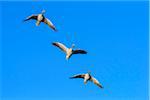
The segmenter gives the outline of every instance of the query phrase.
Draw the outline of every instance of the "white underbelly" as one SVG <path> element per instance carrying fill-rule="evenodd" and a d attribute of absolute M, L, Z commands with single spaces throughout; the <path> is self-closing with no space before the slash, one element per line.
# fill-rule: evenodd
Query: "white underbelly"
<path fill-rule="evenodd" d="M 39 14 L 37 20 L 40 21 L 42 21 L 43 17 L 41 13 L 40 16 Z"/>

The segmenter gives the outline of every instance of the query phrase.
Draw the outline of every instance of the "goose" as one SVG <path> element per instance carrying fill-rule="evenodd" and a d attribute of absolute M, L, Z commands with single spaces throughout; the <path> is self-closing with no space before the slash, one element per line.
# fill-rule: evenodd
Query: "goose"
<path fill-rule="evenodd" d="M 44 16 L 44 13 L 47 11 L 43 10 L 42 11 L 40 14 L 35 14 L 37 15 L 34 14 L 26 18 L 24 21 L 27 21 L 33 19 L 37 21 L 36 24 L 36 26 L 39 26 L 41 22 L 44 22 L 46 24 L 55 31 L 57 31 L 55 27 L 51 21 L 47 18 Z"/>
<path fill-rule="evenodd" d="M 66 60 L 67 60 L 74 54 L 87 54 L 87 52 L 83 50 L 78 49 L 74 50 L 73 49 L 75 46 L 73 43 L 71 48 L 67 48 L 64 44 L 58 42 L 54 42 L 51 44 L 59 48 L 64 52 L 66 53 Z"/>
<path fill-rule="evenodd" d="M 89 71 L 88 73 L 84 74 L 78 74 L 71 77 L 69 78 L 71 79 L 80 78 L 84 79 L 84 84 L 85 84 L 89 81 L 93 82 L 94 84 L 101 88 L 103 88 L 103 87 L 96 78 L 92 77 Z"/>

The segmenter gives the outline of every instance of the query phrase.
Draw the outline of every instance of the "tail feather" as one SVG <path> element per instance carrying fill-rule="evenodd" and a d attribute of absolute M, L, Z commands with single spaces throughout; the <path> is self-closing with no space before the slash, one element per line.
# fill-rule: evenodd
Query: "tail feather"
<path fill-rule="evenodd" d="M 37 21 L 36 24 L 36 26 L 39 26 L 40 25 L 40 21 Z"/>

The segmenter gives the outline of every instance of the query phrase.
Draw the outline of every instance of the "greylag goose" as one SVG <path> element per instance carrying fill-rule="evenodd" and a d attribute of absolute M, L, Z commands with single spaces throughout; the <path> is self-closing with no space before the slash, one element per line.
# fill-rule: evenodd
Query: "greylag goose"
<path fill-rule="evenodd" d="M 41 22 L 44 22 L 46 24 L 55 31 L 57 31 L 55 27 L 51 21 L 47 18 L 44 16 L 45 10 L 41 10 L 43 11 L 39 14 L 34 15 L 34 14 L 26 18 L 24 21 L 27 21 L 33 19 L 37 21 L 36 24 L 36 26 L 39 26 Z"/>
<path fill-rule="evenodd" d="M 84 79 L 84 84 L 85 84 L 89 81 L 93 82 L 94 84 L 101 88 L 103 88 L 101 84 L 100 84 L 98 80 L 90 75 L 90 72 L 89 72 L 85 74 L 78 74 L 71 77 L 69 78 L 72 79 L 76 78 L 80 78 Z"/>
<path fill-rule="evenodd" d="M 71 48 L 67 48 L 64 44 L 57 42 L 53 42 L 52 44 L 57 47 L 59 48 L 66 53 L 66 60 L 67 60 L 74 54 L 87 54 L 87 52 L 83 50 L 78 49 L 74 50 L 73 49 L 75 46 L 73 43 Z"/>

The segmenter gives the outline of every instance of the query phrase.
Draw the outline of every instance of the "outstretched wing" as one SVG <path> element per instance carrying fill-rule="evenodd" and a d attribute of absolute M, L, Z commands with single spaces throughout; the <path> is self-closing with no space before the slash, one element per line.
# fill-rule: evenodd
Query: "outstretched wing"
<path fill-rule="evenodd" d="M 66 53 L 67 53 L 67 49 L 68 49 L 66 46 L 61 43 L 57 42 L 55 42 L 51 43 L 55 46 L 59 48 Z"/>
<path fill-rule="evenodd" d="M 86 54 L 88 53 L 84 50 L 75 50 L 74 49 L 73 54 Z"/>
<path fill-rule="evenodd" d="M 75 75 L 71 77 L 70 78 L 70 79 L 79 78 L 84 78 L 85 74 L 77 74 L 79 75 Z"/>
<path fill-rule="evenodd" d="M 45 18 L 44 17 L 44 21 L 42 21 L 55 31 L 57 31 L 55 27 L 51 21 L 49 19 Z"/>
<path fill-rule="evenodd" d="M 102 86 L 96 78 L 93 77 L 89 80 L 91 81 L 95 84 L 101 88 L 104 88 Z"/>
<path fill-rule="evenodd" d="M 31 19 L 37 20 L 37 15 L 32 15 L 28 17 L 23 21 L 27 21 Z"/>

